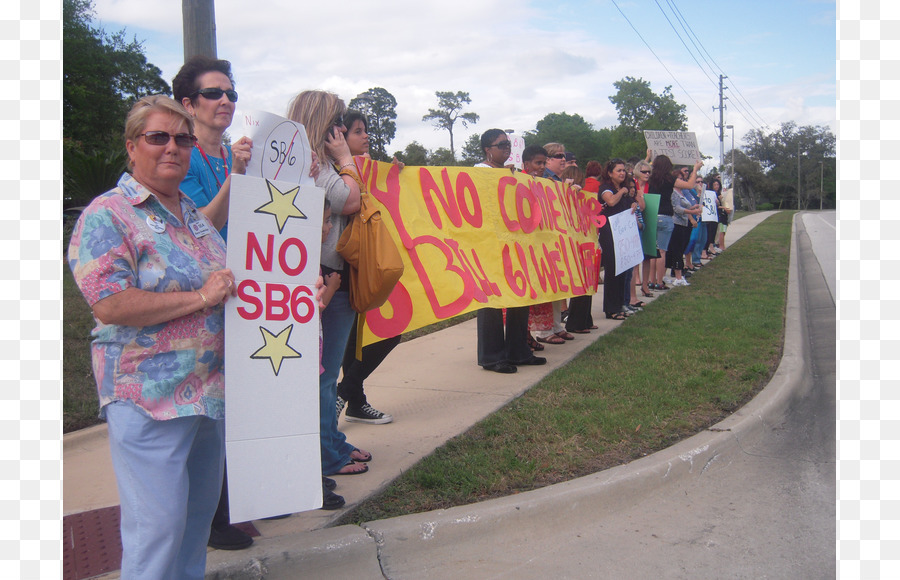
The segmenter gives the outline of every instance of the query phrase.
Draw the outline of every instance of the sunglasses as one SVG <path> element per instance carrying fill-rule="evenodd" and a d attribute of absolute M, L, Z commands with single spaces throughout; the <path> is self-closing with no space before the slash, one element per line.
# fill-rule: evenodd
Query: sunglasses
<path fill-rule="evenodd" d="M 146 142 L 151 145 L 158 146 L 165 146 L 169 141 L 173 136 L 177 146 L 185 148 L 192 148 L 198 139 L 194 135 L 187 133 L 180 133 L 173 135 L 163 131 L 150 131 L 136 136 L 139 137 L 143 136 Z"/>
<path fill-rule="evenodd" d="M 228 100 L 232 102 L 237 102 L 238 98 L 237 92 L 232 89 L 224 89 L 213 87 L 201 89 L 192 94 L 191 97 L 192 98 L 198 95 L 202 96 L 206 99 L 213 100 L 220 100 L 223 94 L 227 96 Z"/>
<path fill-rule="evenodd" d="M 488 146 L 488 148 L 495 147 L 502 149 L 511 149 L 511 142 L 509 141 L 503 141 L 498 143 L 494 144 Z"/>
<path fill-rule="evenodd" d="M 339 127 L 343 126 L 345 124 L 344 123 L 342 115 L 338 115 L 335 119 L 333 123 L 334 126 Z"/>
<path fill-rule="evenodd" d="M 649 174 L 651 173 L 650 170 L 641 170 L 640 173 L 645 174 Z"/>
<path fill-rule="evenodd" d="M 550 158 L 561 159 L 565 159 L 565 153 L 560 153 L 558 154 L 557 154 L 549 156 Z"/>

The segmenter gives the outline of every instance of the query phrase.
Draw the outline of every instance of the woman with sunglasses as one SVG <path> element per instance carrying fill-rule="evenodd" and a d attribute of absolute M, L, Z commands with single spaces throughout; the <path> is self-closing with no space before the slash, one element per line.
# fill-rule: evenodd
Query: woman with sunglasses
<path fill-rule="evenodd" d="M 234 89 L 230 61 L 213 59 L 203 56 L 195 56 L 188 60 L 173 79 L 173 92 L 175 100 L 182 104 L 194 120 L 198 142 L 191 156 L 190 168 L 181 188 L 212 221 L 223 237 L 227 240 L 227 229 L 226 225 L 230 190 L 230 177 L 232 173 L 244 174 L 251 156 L 252 142 L 247 136 L 241 138 L 231 146 L 224 143 L 223 136 L 232 123 L 238 96 Z"/>
<path fill-rule="evenodd" d="M 349 268 L 336 249 L 337 242 L 348 225 L 350 217 L 360 210 L 361 180 L 345 137 L 346 127 L 342 116 L 348 111 L 343 101 L 334 93 L 318 90 L 308 90 L 297 94 L 288 106 L 288 118 L 304 125 L 310 145 L 322 162 L 315 184 L 326 191 L 325 198 L 330 203 L 332 228 L 322 245 L 320 264 L 323 275 L 338 273 L 341 277 L 341 283 L 326 309 L 321 314 L 322 336 L 322 366 L 324 370 L 319 376 L 320 402 L 320 444 L 323 475 L 348 475 L 365 473 L 372 455 L 349 444 L 344 434 L 338 430 L 336 409 L 337 397 L 337 381 L 348 340 L 356 315 L 349 301 Z"/>
<path fill-rule="evenodd" d="M 194 143 L 193 120 L 181 105 L 162 95 L 140 98 L 128 115 L 125 128 L 125 145 L 132 174 L 123 174 L 116 188 L 94 199 L 77 221 L 68 250 L 68 262 L 81 292 L 91 306 L 97 323 L 91 348 L 101 414 L 107 420 L 111 454 L 121 502 L 122 578 L 204 578 L 209 528 L 220 496 L 224 457 L 224 302 L 235 293 L 234 275 L 225 266 L 225 244 L 216 227 L 179 188 L 187 172 Z"/>
<path fill-rule="evenodd" d="M 506 308 L 505 324 L 503 310 L 499 308 L 483 308 L 477 311 L 477 364 L 486 370 L 504 374 L 517 373 L 517 365 L 539 365 L 547 363 L 545 358 L 534 356 L 528 342 L 529 337 L 528 330 L 529 306 Z M 481 147 L 486 159 L 474 167 L 493 168 L 503 168 L 511 150 L 510 142 L 507 134 L 499 129 L 490 129 L 481 135 Z M 532 160 L 536 155 L 535 150 L 526 147 L 523 156 L 526 167 L 530 166 Z"/>

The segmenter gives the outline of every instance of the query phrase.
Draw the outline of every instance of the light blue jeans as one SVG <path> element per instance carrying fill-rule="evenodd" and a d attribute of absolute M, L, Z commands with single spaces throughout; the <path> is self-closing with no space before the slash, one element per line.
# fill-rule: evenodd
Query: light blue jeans
<path fill-rule="evenodd" d="M 350 454 L 355 448 L 346 441 L 345 435 L 338 430 L 336 410 L 337 383 L 347 343 L 357 314 L 350 305 L 348 291 L 337 291 L 321 315 L 323 338 L 322 364 L 324 371 L 320 376 L 320 439 L 322 470 L 323 475 L 334 474 L 350 461 Z"/>
<path fill-rule="evenodd" d="M 165 420 L 152 419 L 129 402 L 115 402 L 105 406 L 112 461 L 116 476 L 121 506 L 121 535 L 123 550 L 121 577 L 125 580 L 166 580 L 174 578 L 202 580 L 205 576 L 207 549 L 211 523 L 221 493 L 224 464 L 224 420 L 216 420 L 203 416 L 191 416 Z"/>

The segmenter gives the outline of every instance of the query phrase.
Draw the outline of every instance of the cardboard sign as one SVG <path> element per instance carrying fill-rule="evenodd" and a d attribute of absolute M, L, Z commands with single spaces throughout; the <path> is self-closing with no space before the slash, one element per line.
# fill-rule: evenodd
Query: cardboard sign
<path fill-rule="evenodd" d="M 652 152 L 654 158 L 660 155 L 665 155 L 676 165 L 692 165 L 701 158 L 695 133 L 691 132 L 665 131 L 649 131 L 645 130 L 644 134 L 647 146 Z"/>
<path fill-rule="evenodd" d="M 658 212 L 661 196 L 658 194 L 644 194 L 645 208 L 643 211 L 644 227 L 641 232 L 642 250 L 645 255 L 656 257 L 657 253 L 657 234 Z"/>
<path fill-rule="evenodd" d="M 508 134 L 511 144 L 511 154 L 504 164 L 506 166 L 513 165 L 520 171 L 524 169 L 522 154 L 526 145 L 523 138 L 514 134 Z"/>
<path fill-rule="evenodd" d="M 498 308 L 547 302 L 568 297 L 595 292 L 597 240 L 595 220 L 602 218 L 596 196 L 557 182 L 507 170 L 457 167 L 406 167 L 401 171 L 397 166 L 357 157 L 357 167 L 403 257 L 406 270 L 384 307 L 367 312 L 364 345 L 486 306 Z"/>
<path fill-rule="evenodd" d="M 716 193 L 711 190 L 705 190 L 701 198 L 702 209 L 701 220 L 703 222 L 718 222 Z"/>
<path fill-rule="evenodd" d="M 318 187 L 234 174 L 232 178 L 229 215 L 229 238 L 226 264 L 234 272 L 238 294 L 226 302 L 225 329 L 226 400 L 227 415 L 226 442 L 231 521 L 243 521 L 320 508 L 322 503 L 319 421 L 319 312 L 314 300 L 321 248 L 324 191 Z"/>
<path fill-rule="evenodd" d="M 247 167 L 246 175 L 276 181 L 314 185 L 314 181 L 308 176 L 311 169 L 311 149 L 306 131 L 303 125 L 267 112 L 252 110 L 240 111 L 243 134 L 252 139 L 253 143 L 250 160 Z"/>
<path fill-rule="evenodd" d="M 641 244 L 641 239 L 635 215 L 629 210 L 608 217 L 611 229 L 616 259 L 616 276 L 639 264 L 643 261 L 643 252 Z"/>

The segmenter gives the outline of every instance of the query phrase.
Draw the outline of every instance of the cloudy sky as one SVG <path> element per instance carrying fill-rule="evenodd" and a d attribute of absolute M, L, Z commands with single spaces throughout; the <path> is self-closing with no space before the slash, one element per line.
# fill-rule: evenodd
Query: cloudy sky
<path fill-rule="evenodd" d="M 458 149 L 469 135 L 494 127 L 525 132 L 550 112 L 580 114 L 597 129 L 617 124 L 616 111 L 608 97 L 616 92 L 613 83 L 626 76 L 642 77 L 658 92 L 671 85 L 675 98 L 687 107 L 689 129 L 697 133 L 702 151 L 718 162 L 718 110 L 718 74 L 727 74 L 725 125 L 734 124 L 736 144 L 751 128 L 774 128 L 784 121 L 835 128 L 835 2 L 815 0 L 716 0 L 564 0 L 554 3 L 455 0 L 451 2 L 346 0 L 338 4 L 289 0 L 216 0 L 217 55 L 232 62 L 241 106 L 283 115 L 292 96 L 303 89 L 330 89 L 347 101 L 366 89 L 383 86 L 397 98 L 397 135 L 388 150 L 401 150 L 414 139 L 430 149 L 449 146 L 449 136 L 420 120 L 436 104 L 435 91 L 468 91 L 473 101 L 467 110 L 480 114 L 479 124 L 454 132 Z M 124 28 L 144 43 L 148 60 L 161 68 L 169 83 L 183 61 L 181 0 L 95 0 L 97 22 L 110 32 Z M 725 130 L 726 151 L 730 148 L 731 133 Z"/>

